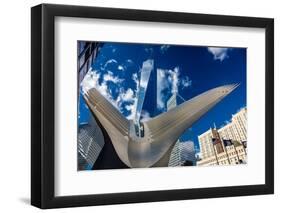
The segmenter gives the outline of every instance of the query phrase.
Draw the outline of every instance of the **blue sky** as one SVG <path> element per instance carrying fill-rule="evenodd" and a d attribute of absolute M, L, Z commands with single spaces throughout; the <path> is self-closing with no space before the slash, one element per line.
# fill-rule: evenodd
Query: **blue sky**
<path fill-rule="evenodd" d="M 236 83 L 240 83 L 240 86 L 218 104 L 199 120 L 188 130 L 181 136 L 180 140 L 183 141 L 191 140 L 195 142 L 195 147 L 199 148 L 197 136 L 203 133 L 215 124 L 218 128 L 231 119 L 231 115 L 238 111 L 240 108 L 246 106 L 246 48 L 227 48 L 192 46 L 165 45 L 118 43 L 106 42 L 102 47 L 96 59 L 93 64 L 92 69 L 85 78 L 81 86 L 81 93 L 86 90 L 92 87 L 96 87 L 123 115 L 129 119 L 134 118 L 137 95 L 138 84 L 143 63 L 148 60 L 153 60 L 154 64 L 151 75 L 151 79 L 148 83 L 148 88 L 144 103 L 142 114 L 142 120 L 148 119 L 162 112 L 166 111 L 166 103 L 173 91 L 177 91 L 182 98 L 177 98 L 178 104 L 182 103 L 183 99 L 187 100 L 205 91 L 221 85 Z M 89 112 L 82 98 L 80 100 L 79 119 L 79 123 L 87 122 Z"/>

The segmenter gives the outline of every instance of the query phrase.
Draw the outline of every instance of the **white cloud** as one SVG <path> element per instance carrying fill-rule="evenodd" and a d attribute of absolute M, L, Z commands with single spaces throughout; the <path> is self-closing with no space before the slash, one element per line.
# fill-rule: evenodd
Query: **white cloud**
<path fill-rule="evenodd" d="M 167 79 L 170 79 L 170 83 L 172 84 L 172 93 L 176 93 L 178 92 L 179 78 L 179 68 L 177 67 L 175 67 L 174 70 L 169 70 L 168 72 L 170 76 L 171 77 Z"/>
<path fill-rule="evenodd" d="M 135 96 L 135 95 L 134 91 L 130 88 L 128 88 L 125 92 L 124 89 L 121 89 L 121 90 L 117 99 L 118 101 L 116 102 L 134 102 Z"/>
<path fill-rule="evenodd" d="M 189 78 L 190 77 L 186 76 L 185 77 L 181 79 L 181 83 L 183 89 L 184 88 L 191 86 L 192 82 Z"/>
<path fill-rule="evenodd" d="M 97 86 L 99 78 L 100 78 L 100 74 L 95 70 L 90 70 L 86 75 L 81 83 L 83 91 L 84 92 L 85 92 L 92 88 Z"/>
<path fill-rule="evenodd" d="M 137 87 L 138 87 L 139 82 L 138 78 L 138 74 L 137 73 L 133 73 L 132 76 L 133 81 L 136 83 Z"/>
<path fill-rule="evenodd" d="M 136 90 L 135 88 L 136 95 L 139 89 L 139 82 L 140 84 L 138 77 L 138 73 L 133 73 L 132 78 L 132 80 L 135 82 L 136 86 Z"/>
<path fill-rule="evenodd" d="M 126 62 L 132 64 L 134 63 L 131 59 L 127 59 Z"/>
<path fill-rule="evenodd" d="M 102 79 L 102 74 L 98 72 L 100 71 L 94 70 L 90 70 L 82 82 L 82 85 L 83 93 L 87 92 L 89 89 L 94 88 L 96 89 L 108 100 L 121 112 L 125 111 L 124 110 L 124 109 L 128 111 L 127 119 L 133 119 L 135 115 L 136 111 L 136 107 L 137 99 L 136 97 L 137 89 L 134 90 L 130 88 L 126 89 L 122 87 L 117 88 L 118 92 L 118 96 L 114 98 L 113 96 L 113 92 L 112 88 L 109 87 L 108 82 L 121 83 L 125 80 L 121 79 L 116 76 L 111 72 L 107 72 L 107 73 L 103 75 Z M 137 77 L 137 73 L 135 73 L 132 78 L 136 83 L 138 82 Z M 102 80 L 100 83 L 101 78 Z"/>
<path fill-rule="evenodd" d="M 114 72 L 108 71 L 104 73 L 99 70 L 90 70 L 82 82 L 83 93 L 94 87 L 122 113 L 126 114 L 127 119 L 134 119 L 136 114 L 137 96 L 138 89 L 140 85 L 140 82 L 138 73 L 133 73 L 131 77 L 135 84 L 135 87 L 129 88 L 124 87 L 123 83 L 125 79 L 119 78 Z M 166 106 L 166 98 L 167 94 L 162 93 L 166 88 L 170 92 L 177 92 L 179 84 L 185 87 L 191 84 L 188 77 L 183 79 L 179 79 L 180 72 L 178 66 L 173 69 L 157 69 L 157 107 L 160 109 L 164 109 Z M 153 60 L 145 60 L 141 71 L 145 70 L 148 71 L 153 69 Z M 151 116 L 146 112 L 142 112 L 142 120 L 147 119 Z M 107 63 L 117 63 L 117 61 L 113 59 L 107 61 Z M 115 83 L 115 86 L 109 83 L 111 82 Z"/>
<path fill-rule="evenodd" d="M 160 51 L 163 55 L 170 47 L 170 45 L 161 45 L 160 47 Z"/>
<path fill-rule="evenodd" d="M 151 117 L 149 112 L 144 110 L 143 109 L 141 116 L 142 117 L 141 120 L 143 122 L 148 121 Z"/>
<path fill-rule="evenodd" d="M 118 76 L 114 76 L 112 72 L 109 71 L 105 74 L 104 74 L 103 78 L 105 82 L 109 82 L 110 81 L 116 84 L 118 83 L 122 83 L 120 82 L 124 81 L 124 79 L 120 79 Z"/>
<path fill-rule="evenodd" d="M 213 54 L 213 56 L 214 60 L 218 60 L 222 61 L 227 58 L 229 57 L 227 53 L 228 53 L 229 49 L 230 48 L 220 48 L 214 47 L 210 47 L 209 46 L 208 51 Z"/>
<path fill-rule="evenodd" d="M 102 82 L 101 85 L 100 84 L 97 88 L 102 95 L 109 98 L 110 100 L 111 98 L 111 96 L 109 92 L 108 87 L 106 83 L 107 82 Z"/>
<path fill-rule="evenodd" d="M 180 74 L 180 72 L 179 67 L 175 67 L 173 70 L 167 69 L 157 69 L 157 108 L 162 110 L 165 108 L 166 104 L 166 98 L 167 94 L 163 94 L 165 90 L 168 90 L 168 93 L 177 93 L 178 91 L 178 87 L 182 85 L 182 88 L 191 86 L 191 81 L 188 76 L 186 76 L 181 79 L 179 78 Z"/>
<path fill-rule="evenodd" d="M 157 108 L 161 109 L 165 108 L 164 96 L 162 92 L 163 92 L 164 89 L 168 88 L 169 83 L 166 77 L 166 71 L 162 69 L 157 69 Z"/>
<path fill-rule="evenodd" d="M 117 103 L 112 96 L 112 92 L 109 88 L 106 81 L 105 80 L 100 83 L 99 84 L 99 79 L 101 75 L 95 70 L 90 70 L 82 82 L 82 87 L 83 93 L 85 93 L 92 88 L 94 88 L 96 89 L 109 101 L 118 109 L 119 109 Z"/>
<path fill-rule="evenodd" d="M 165 96 L 163 93 L 165 89 L 169 89 L 172 93 L 174 93 L 178 92 L 179 80 L 179 74 L 180 74 L 178 66 L 177 68 L 176 66 L 173 70 L 157 69 L 157 105 L 158 109 L 164 109 L 165 107 Z"/>
<path fill-rule="evenodd" d="M 110 59 L 107 61 L 106 62 L 103 67 L 104 68 L 106 68 L 109 64 L 114 63 L 119 63 L 114 59 Z"/>
<path fill-rule="evenodd" d="M 134 118 L 136 111 L 137 98 L 136 95 L 136 89 L 135 91 L 130 88 L 129 88 L 126 90 L 123 89 L 125 88 L 121 88 L 119 91 L 119 94 L 116 100 L 116 102 L 118 106 L 118 107 L 122 112 L 123 107 L 127 110 L 129 114 L 125 117 L 130 120 L 134 119 Z"/>
<path fill-rule="evenodd" d="M 135 116 L 136 110 L 136 105 L 137 101 L 135 99 L 134 103 L 130 104 L 125 106 L 126 110 L 129 111 L 129 114 L 125 117 L 129 120 L 133 120 Z"/>
<path fill-rule="evenodd" d="M 133 90 L 129 88 L 124 95 L 121 95 L 123 99 L 123 101 L 127 102 L 125 106 L 125 109 L 130 113 L 125 117 L 129 120 L 133 120 L 135 118 L 137 102 L 136 92 L 137 94 L 136 89 L 134 92 Z"/>
<path fill-rule="evenodd" d="M 118 70 L 124 71 L 125 69 L 125 67 L 121 65 L 118 65 L 117 69 L 118 67 Z"/>
<path fill-rule="evenodd" d="M 147 47 L 143 49 L 146 50 L 144 51 L 151 55 L 153 52 L 153 48 L 151 47 Z"/>

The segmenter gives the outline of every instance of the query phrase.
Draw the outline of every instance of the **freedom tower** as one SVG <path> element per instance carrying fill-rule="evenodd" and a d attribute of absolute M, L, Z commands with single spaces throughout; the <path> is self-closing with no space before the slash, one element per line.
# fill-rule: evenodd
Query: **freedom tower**
<path fill-rule="evenodd" d="M 129 120 L 124 117 L 97 89 L 93 88 L 85 92 L 84 98 L 91 112 L 97 121 L 103 132 L 105 139 L 105 145 L 103 150 L 95 164 L 95 169 L 118 168 L 136 168 L 159 167 L 167 167 L 170 159 L 171 152 L 175 144 L 186 129 L 190 128 L 194 123 L 225 97 L 231 93 L 239 84 L 231 84 L 229 85 L 221 86 L 207 91 L 180 104 L 166 112 L 164 112 L 144 122 L 139 121 L 139 114 L 135 116 L 135 120 Z M 145 89 L 142 89 L 140 95 L 141 100 L 138 101 L 137 112 L 140 112 L 144 99 L 145 95 Z M 144 71 L 146 72 L 143 76 L 149 78 L 151 70 L 145 67 Z M 149 61 L 148 63 L 153 66 L 153 62 Z M 141 83 L 140 85 L 147 86 Z"/>

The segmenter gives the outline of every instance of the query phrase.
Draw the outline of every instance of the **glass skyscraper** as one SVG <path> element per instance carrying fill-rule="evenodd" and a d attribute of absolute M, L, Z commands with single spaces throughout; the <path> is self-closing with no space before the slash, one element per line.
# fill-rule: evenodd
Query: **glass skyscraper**
<path fill-rule="evenodd" d="M 99 49 L 102 45 L 102 43 L 95 42 L 79 41 L 78 42 L 77 48 L 78 54 L 78 65 L 77 63 L 78 69 L 78 86 L 79 88 L 80 84 L 84 78 L 87 73 L 90 69 L 94 61 L 97 56 Z"/>
<path fill-rule="evenodd" d="M 104 145 L 104 138 L 101 130 L 98 126 L 98 125 L 92 116 L 91 115 L 89 122 L 89 123 L 84 124 L 80 125 L 78 132 L 78 170 L 88 170 L 93 168 L 94 164 L 98 157 Z"/>
<path fill-rule="evenodd" d="M 172 150 L 168 166 L 174 167 L 175 166 L 180 166 L 181 164 L 180 144 L 180 142 L 178 139 L 174 146 Z M 176 107 L 177 105 L 177 93 L 173 93 L 173 94 L 167 102 L 167 110 L 169 110 Z"/>
<path fill-rule="evenodd" d="M 147 60 L 143 62 L 143 63 L 140 75 L 140 80 L 138 89 L 137 94 L 137 101 L 135 118 L 134 120 L 136 127 L 137 132 L 136 132 L 138 136 L 139 136 L 143 135 L 141 133 L 142 131 L 140 125 L 140 118 L 146 93 L 151 72 L 153 70 L 154 66 L 154 61 L 152 60 Z"/>
<path fill-rule="evenodd" d="M 188 165 L 192 166 L 196 165 L 196 160 L 195 153 L 194 142 L 192 141 L 185 141 L 187 142 L 182 142 L 179 144 L 180 154 L 181 161 L 181 165 Z"/>

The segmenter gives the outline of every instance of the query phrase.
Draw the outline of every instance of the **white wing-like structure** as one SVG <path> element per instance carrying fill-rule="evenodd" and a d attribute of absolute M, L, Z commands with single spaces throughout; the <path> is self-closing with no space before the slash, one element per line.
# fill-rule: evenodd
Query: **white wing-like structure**
<path fill-rule="evenodd" d="M 136 134 L 134 122 L 132 120 L 128 120 L 104 97 L 94 88 L 85 93 L 84 97 L 88 106 L 108 134 L 112 142 L 114 148 L 121 161 L 131 168 L 139 168 L 159 166 L 168 166 L 168 163 L 171 151 L 174 145 L 183 132 L 225 97 L 233 91 L 239 84 L 232 84 L 215 88 L 207 91 L 185 102 L 170 110 L 142 123 L 144 128 L 144 137 L 138 137 Z"/>

